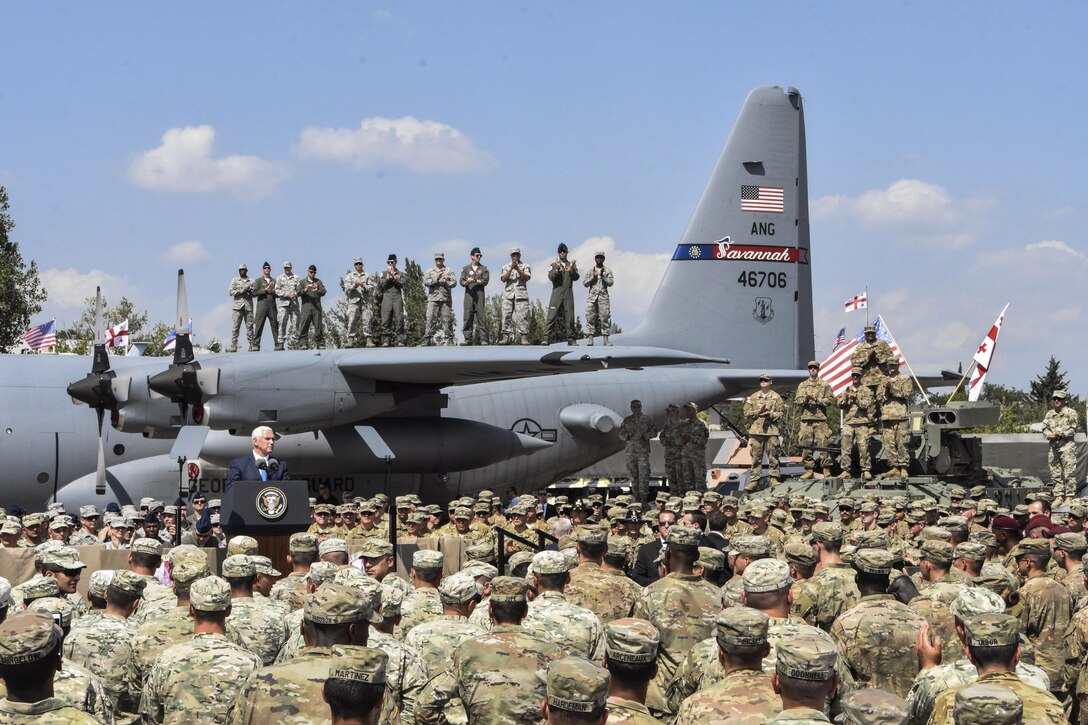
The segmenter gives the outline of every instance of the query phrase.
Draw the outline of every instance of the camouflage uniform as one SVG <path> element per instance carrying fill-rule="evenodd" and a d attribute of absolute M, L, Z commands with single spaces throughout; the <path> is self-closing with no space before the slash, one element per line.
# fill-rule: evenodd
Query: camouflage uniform
<path fill-rule="evenodd" d="M 446 344 L 450 345 L 455 343 L 454 329 L 455 321 L 452 306 L 452 290 L 458 286 L 454 270 L 444 266 L 440 269 L 436 266 L 427 270 L 423 278 L 423 283 L 426 289 L 426 311 L 424 343 L 428 345 Z"/>
<path fill-rule="evenodd" d="M 845 477 L 852 469 L 851 460 L 852 450 L 856 441 L 858 447 L 861 470 L 866 473 L 870 472 L 872 463 L 869 448 L 869 439 L 876 412 L 875 398 L 871 390 L 866 385 L 856 386 L 852 384 L 846 390 L 838 401 L 838 405 L 844 412 L 841 434 L 841 447 L 840 466 Z"/>
<path fill-rule="evenodd" d="M 769 674 L 763 671 L 751 670 L 738 670 L 730 673 L 723 678 L 688 697 L 679 705 L 673 725 L 699 725 L 703 723 L 735 723 L 739 725 L 761 725 L 781 711 L 781 698 L 774 693 Z M 717 659 L 717 645 L 714 639 L 714 654 Z"/>
<path fill-rule="evenodd" d="M 683 444 L 681 466 L 681 484 L 679 494 L 700 490 L 705 485 L 706 469 L 706 447 L 709 436 L 707 426 L 696 416 L 691 418 L 685 418 L 681 423 L 681 433 Z"/>
<path fill-rule="evenodd" d="M 6 698 L 0 699 L 0 722 L 15 725 L 33 725 L 39 723 L 49 723 L 49 725 L 73 725 L 96 724 L 102 721 L 72 706 L 61 698 L 57 696 L 33 703 L 14 702 Z"/>
<path fill-rule="evenodd" d="M 583 562 L 570 571 L 570 582 L 564 591 L 568 601 L 593 612 L 603 625 L 621 618 L 630 617 L 642 590 L 633 580 L 623 576 L 617 577 L 613 572 L 605 571 L 599 564 L 592 562 Z"/>
<path fill-rule="evenodd" d="M 784 412 L 784 404 L 780 395 L 772 390 L 765 391 L 760 390 L 748 397 L 744 405 L 744 415 L 751 420 L 749 427 L 749 446 L 751 454 L 751 463 L 749 485 L 758 484 L 761 476 L 763 455 L 765 449 L 768 457 L 769 472 L 771 479 L 778 479 L 780 475 L 779 464 L 779 431 L 778 424 Z"/>
<path fill-rule="evenodd" d="M 380 309 L 382 329 L 382 344 L 388 346 L 402 345 L 406 344 L 404 302 L 402 289 L 405 283 L 404 273 L 395 268 L 396 257 L 392 254 L 389 259 L 395 263 L 392 273 L 388 267 L 382 273 L 379 279 L 379 288 L 382 293 Z"/>
<path fill-rule="evenodd" d="M 418 652 L 422 656 L 428 671 L 436 674 L 444 671 L 450 662 L 450 658 L 461 642 L 469 638 L 486 634 L 486 629 L 459 615 L 442 615 L 434 619 L 414 627 L 405 638 L 405 645 Z"/>
<path fill-rule="evenodd" d="M 683 446 L 680 438 L 683 421 L 679 419 L 675 420 L 668 418 L 662 426 L 659 439 L 663 447 L 666 479 L 671 490 L 678 491 L 680 487 L 682 477 L 681 470 L 682 464 Z"/>
<path fill-rule="evenodd" d="M 653 716 L 648 708 L 644 704 L 614 696 L 609 696 L 606 701 L 608 712 L 608 717 L 606 725 L 658 725 L 661 721 Z"/>
<path fill-rule="evenodd" d="M 1065 636 L 1071 620 L 1072 598 L 1063 585 L 1048 576 L 1035 576 L 1027 579 L 1018 591 L 1022 608 L 1018 616 L 1023 634 L 1031 638 L 1035 648 L 1035 663 L 1046 672 L 1051 681 L 1051 692 L 1061 692 L 1068 688 L 1063 673 L 1067 655 Z"/>
<path fill-rule="evenodd" d="M 416 626 L 442 616 L 443 610 L 438 590 L 434 588 L 415 588 L 405 597 L 402 607 L 401 631 L 406 635 Z"/>
<path fill-rule="evenodd" d="M 416 710 L 419 696 L 429 677 L 426 663 L 418 652 L 397 640 L 393 636 L 371 629 L 368 639 L 368 647 L 381 649 L 388 655 L 389 659 L 387 667 L 386 696 L 399 713 L 400 725 L 413 725 L 416 721 Z"/>
<path fill-rule="evenodd" d="M 1035 725 L 1043 725 L 1047 724 L 1060 725 L 1067 723 L 1061 704 L 1049 693 L 1024 682 L 1015 673 L 1005 672 L 992 672 L 977 677 L 976 684 L 996 685 L 1013 691 L 1023 703 L 1023 722 Z M 928 722 L 932 725 L 954 725 L 953 710 L 956 700 L 956 693 L 970 685 L 963 685 L 946 691 L 937 698 L 932 714 Z"/>
<path fill-rule="evenodd" d="M 645 503 L 649 500 L 650 455 L 650 440 L 658 434 L 658 429 L 652 418 L 639 412 L 639 413 L 626 416 L 619 429 L 619 438 L 627 442 L 625 450 L 627 472 L 632 484 L 632 492 L 639 503 Z"/>
<path fill-rule="evenodd" d="M 860 686 L 876 687 L 906 698 L 919 668 L 915 643 L 918 632 L 925 623 L 925 619 L 889 594 L 861 596 L 858 604 L 841 614 L 829 630 L 843 658 Z"/>
<path fill-rule="evenodd" d="M 259 351 L 261 339 L 266 320 L 273 338 L 274 349 L 283 350 L 282 342 L 279 334 L 279 330 L 275 291 L 277 279 L 263 275 L 254 281 L 254 288 L 255 306 L 253 332 L 250 343 L 250 351 Z M 164 534 L 168 536 L 168 532 L 164 530 L 160 536 Z"/>
<path fill-rule="evenodd" d="M 538 725 L 540 717 L 540 706 L 546 694 L 544 685 L 537 676 L 537 672 L 547 668 L 549 663 L 564 656 L 563 648 L 533 635 L 516 625 L 498 625 L 490 633 L 463 641 L 455 651 L 448 669 L 435 675 L 426 685 L 420 695 L 416 714 L 419 724 L 441 723 L 447 703 L 460 696 L 468 716 L 468 721 L 474 725 L 510 725 L 518 723 Z"/>
<path fill-rule="evenodd" d="M 886 377 L 877 388 L 877 399 L 879 404 L 883 430 L 884 448 L 889 466 L 901 475 L 905 475 L 910 462 L 908 448 L 910 437 L 907 409 L 907 405 L 913 390 L 913 383 L 908 376 L 897 373 Z"/>
<path fill-rule="evenodd" d="M 371 276 L 364 271 L 357 271 L 353 268 L 341 279 L 341 286 L 345 294 L 348 306 L 347 331 L 350 346 L 358 347 L 371 345 L 372 299 L 376 286 Z"/>
<path fill-rule="evenodd" d="M 851 356 L 851 363 L 853 367 L 862 369 L 862 376 L 861 383 L 875 393 L 875 389 L 883 382 L 888 362 L 899 360 L 887 342 L 878 339 L 872 342 L 865 340 L 858 344 Z"/>
<path fill-rule="evenodd" d="M 502 276 L 507 278 L 502 295 L 501 314 L 501 325 L 503 342 L 528 342 L 529 326 L 529 297 L 527 289 L 527 277 L 531 277 L 531 267 L 526 264 L 519 264 L 520 272 L 514 269 L 512 264 L 505 264 L 502 269 Z"/>
<path fill-rule="evenodd" d="M 974 683 L 978 678 L 977 668 L 966 658 L 947 664 L 921 670 L 916 677 L 907 699 L 910 723 L 926 723 L 933 711 L 934 704 L 939 695 L 945 691 Z M 1047 692 L 1050 687 L 1050 681 L 1045 672 L 1035 666 L 1020 661 L 1016 666 L 1015 674 L 1022 682 Z"/>
<path fill-rule="evenodd" d="M 609 289 L 614 283 L 614 276 L 612 270 L 608 267 L 595 265 L 585 276 L 583 284 L 587 291 L 585 327 L 585 335 L 589 338 L 592 345 L 592 338 L 598 335 L 608 337 L 612 323 L 611 317 Z"/>
<path fill-rule="evenodd" d="M 276 278 L 275 295 L 276 295 L 279 320 L 279 338 L 281 347 L 289 344 L 292 349 L 298 348 L 297 330 L 299 313 L 298 289 L 301 279 L 291 271 L 285 269 L 285 272 Z"/>
<path fill-rule="evenodd" d="M 1061 411 L 1051 410 L 1046 413 L 1043 423 L 1043 433 L 1058 435 L 1057 439 L 1048 441 L 1048 461 L 1055 499 L 1060 498 L 1073 498 L 1076 494 L 1076 454 L 1074 436 L 1078 428 L 1078 416 L 1076 410 L 1067 403 Z"/>
<path fill-rule="evenodd" d="M 825 471 L 831 469 L 831 454 L 826 451 L 816 451 L 815 448 L 827 448 L 830 440 L 831 432 L 828 422 L 828 408 L 835 404 L 835 400 L 830 384 L 820 378 L 813 380 L 807 379 L 799 384 L 795 394 L 795 402 L 800 408 L 800 422 L 798 432 L 798 439 L 803 451 L 803 464 L 807 471 L 812 471 L 816 465 L 816 457 L 820 460 Z"/>
<path fill-rule="evenodd" d="M 541 593 L 529 603 L 528 612 L 522 623 L 523 630 L 565 648 L 568 653 L 586 658 L 596 662 L 604 657 L 604 636 L 601 622 L 593 612 L 570 602 L 560 592 L 546 591 Z"/>
<path fill-rule="evenodd" d="M 270 592 L 270 598 L 274 600 L 284 602 L 294 611 L 302 608 L 307 590 L 307 574 L 303 572 L 292 572 L 275 583 Z"/>
<path fill-rule="evenodd" d="M 133 642 L 136 630 L 130 621 L 120 616 L 98 612 L 75 620 L 64 642 L 64 657 L 98 674 L 106 691 L 112 702 L 115 716 L 119 718 L 126 716 L 131 717 L 138 712 L 142 685 L 136 663 Z"/>
<path fill-rule="evenodd" d="M 146 585 L 140 605 L 130 618 L 130 621 L 139 626 L 151 618 L 169 611 L 177 605 L 177 598 L 172 589 L 164 585 L 153 576 L 140 575 Z"/>
<path fill-rule="evenodd" d="M 274 721 L 278 723 L 302 725 L 329 721 L 329 708 L 322 698 L 321 691 L 328 675 L 332 649 L 322 647 L 307 647 L 291 660 L 285 663 L 262 668 L 251 674 L 239 692 L 229 720 L 232 725 L 246 725 L 253 723 Z"/>
<path fill-rule="evenodd" d="M 722 598 L 720 592 L 700 577 L 672 572 L 646 587 L 635 607 L 633 616 L 650 622 L 662 633 L 658 660 L 659 670 L 655 681 L 663 691 L 684 658 L 694 645 L 710 636 L 714 631 L 715 618 L 722 607 Z"/>
<path fill-rule="evenodd" d="M 254 281 L 240 275 L 233 278 L 230 283 L 228 293 L 232 298 L 232 336 L 230 352 L 237 351 L 239 335 L 241 327 L 244 321 L 246 332 L 246 341 L 248 345 L 253 338 L 253 295 Z M 240 271 L 246 268 L 243 264 Z"/>
<path fill-rule="evenodd" d="M 265 666 L 272 664 L 289 635 L 284 617 L 281 611 L 272 605 L 260 602 L 254 598 L 234 598 L 232 602 L 232 611 L 228 618 L 234 629 L 230 641 L 257 655 Z"/>

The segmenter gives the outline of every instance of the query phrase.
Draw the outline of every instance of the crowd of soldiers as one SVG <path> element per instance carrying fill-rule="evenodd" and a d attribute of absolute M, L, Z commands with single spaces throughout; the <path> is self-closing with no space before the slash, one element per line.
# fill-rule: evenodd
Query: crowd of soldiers
<path fill-rule="evenodd" d="M 590 493 L 577 500 L 540 491 L 503 502 L 490 491 L 454 500 L 444 509 L 413 495 L 335 498 L 326 488 L 311 503 L 312 526 L 291 536 L 286 562 L 272 562 L 248 535 L 222 536 L 226 551 L 219 572 L 212 571 L 205 547 L 221 545 L 209 521 L 217 502 L 201 496 L 169 507 L 151 499 L 101 516 L 92 505 L 70 517 L 58 503 L 46 512 L 9 516 L 0 529 L 4 546 L 34 549 L 35 575 L 15 587 L 0 579 L 0 720 L 65 722 L 502 723 L 828 723 L 1014 723 L 1088 723 L 1088 590 L 1083 565 L 1088 504 L 1075 499 L 1064 518 L 1052 512 L 1049 492 L 1009 510 L 979 487 L 952 490 L 950 502 L 876 495 L 822 501 L 799 497 L 739 499 L 703 489 L 640 504 L 633 496 Z M 79 595 L 82 545 L 127 551 L 127 568 L 92 572 L 86 596 Z M 403 571 L 397 571 L 391 525 L 399 543 L 414 544 Z"/>
<path fill-rule="evenodd" d="M 232 300 L 232 327 L 230 352 L 237 351 L 243 327 L 250 351 L 259 351 L 266 321 L 269 326 L 276 350 L 326 347 L 323 299 L 328 290 L 311 263 L 305 278 L 294 275 L 292 262 L 285 261 L 282 274 L 273 278 L 270 263 L 264 262 L 260 278 L 249 278 L 247 264 L 242 263 L 227 290 Z M 352 268 L 339 281 L 347 303 L 347 347 L 402 346 L 406 343 L 404 295 L 405 275 L 397 266 L 397 255 L 389 254 L 384 271 L 375 276 L 365 272 L 363 259 L 355 257 Z M 435 252 L 434 265 L 423 274 L 426 297 L 424 345 L 456 345 L 453 292 L 459 285 L 464 288 L 462 345 L 491 344 L 492 338 L 485 318 L 485 289 L 490 282 L 490 272 L 482 262 L 482 251 L 476 246 L 459 276 L 445 264 L 444 252 Z M 502 285 L 501 328 L 495 340 L 503 344 L 530 344 L 528 283 L 532 277 L 531 266 L 522 262 L 520 247 L 510 248 L 510 262 L 502 267 L 500 278 Z M 573 285 L 582 275 L 575 260 L 568 259 L 568 247 L 561 243 L 547 273 L 553 287 L 549 302 L 544 344 L 564 341 L 573 346 L 577 338 Z M 584 333 L 590 346 L 599 335 L 608 346 L 611 323 L 609 289 L 614 283 L 613 271 L 605 265 L 605 252 L 598 251 L 582 282 L 587 294 Z M 376 295 L 380 297 L 379 336 L 372 334 L 372 305 Z"/>

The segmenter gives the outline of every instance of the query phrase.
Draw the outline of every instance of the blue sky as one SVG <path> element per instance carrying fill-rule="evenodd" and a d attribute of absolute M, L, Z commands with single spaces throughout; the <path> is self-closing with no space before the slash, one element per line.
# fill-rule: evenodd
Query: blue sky
<path fill-rule="evenodd" d="M 457 264 L 477 244 L 494 267 L 512 243 L 524 247 L 528 262 L 543 263 L 562 240 L 583 258 L 603 243 L 618 274 L 617 323 L 636 324 L 749 90 L 760 85 L 796 86 L 806 103 L 818 353 L 826 350 L 839 327 L 864 324 L 858 313 L 844 315 L 841 301 L 868 285 L 874 313 L 883 313 L 915 368 L 933 370 L 966 362 L 1005 302 L 1012 302 L 990 380 L 1024 386 L 1054 353 L 1082 390 L 1088 351 L 1083 281 L 1088 270 L 1083 129 L 1087 103 L 1078 75 L 1087 60 L 1082 37 L 1088 14 L 1083 3 L 958 3 L 308 3 L 4 3 L 0 87 L 0 183 L 8 187 L 23 253 L 39 262 L 50 296 L 43 316 L 71 323 L 98 282 L 111 302 L 125 294 L 158 320 L 172 317 L 175 269 L 185 266 L 197 339 L 229 336 L 228 282 L 238 262 L 314 264 L 329 284 L 360 254 L 374 271 L 389 252 L 424 260 L 440 248 Z"/>

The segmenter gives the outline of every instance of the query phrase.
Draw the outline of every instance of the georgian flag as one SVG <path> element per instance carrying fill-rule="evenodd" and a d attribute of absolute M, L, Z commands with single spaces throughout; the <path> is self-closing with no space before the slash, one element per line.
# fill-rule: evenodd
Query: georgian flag
<path fill-rule="evenodd" d="M 1007 303 L 996 321 L 980 344 L 973 358 L 975 366 L 968 388 L 968 401 L 978 401 L 986 375 L 991 364 L 1000 331 L 1008 305 Z"/>
<path fill-rule="evenodd" d="M 129 322 L 127 319 L 117 325 L 107 329 L 105 336 L 105 343 L 106 347 L 119 348 L 127 348 L 129 344 L 129 330 L 128 326 Z"/>
<path fill-rule="evenodd" d="M 851 298 L 845 301 L 844 306 L 846 312 L 867 308 L 867 291 L 858 294 Z"/>

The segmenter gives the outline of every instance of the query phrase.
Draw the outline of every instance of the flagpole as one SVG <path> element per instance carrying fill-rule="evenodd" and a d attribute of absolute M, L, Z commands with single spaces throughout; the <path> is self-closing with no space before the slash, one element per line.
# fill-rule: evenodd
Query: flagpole
<path fill-rule="evenodd" d="M 865 289 L 866 305 L 865 304 L 866 314 L 866 323 L 867 327 L 870 323 L 869 312 L 868 298 L 869 298 L 868 292 L 868 288 L 866 285 Z"/>
<path fill-rule="evenodd" d="M 52 318 L 54 341 L 52 347 L 54 355 L 59 355 L 59 350 L 58 341 L 56 337 L 56 331 L 55 318 Z"/>
<path fill-rule="evenodd" d="M 972 360 L 971 364 L 958 383 L 946 402 L 950 402 L 962 386 L 964 382 L 973 370 L 977 364 L 978 361 Z"/>
<path fill-rule="evenodd" d="M 902 349 L 897 343 L 895 343 L 911 375 L 923 396 L 927 405 L 931 404 L 930 400 L 924 388 L 921 384 L 913 370 Z M 894 336 L 887 323 L 881 316 L 877 316 L 883 323 L 884 327 L 892 341 L 895 342 Z"/>

